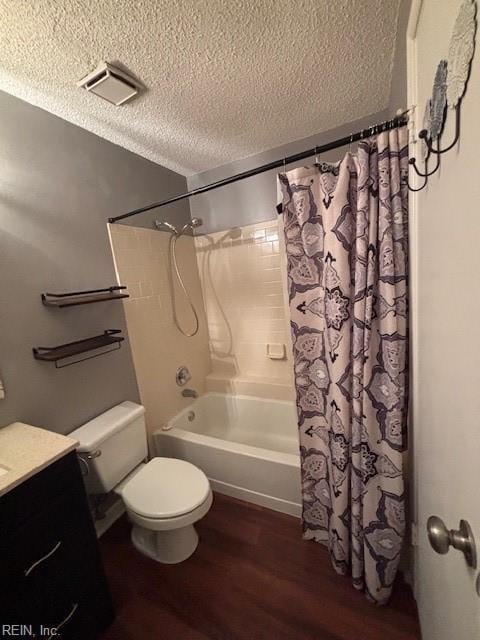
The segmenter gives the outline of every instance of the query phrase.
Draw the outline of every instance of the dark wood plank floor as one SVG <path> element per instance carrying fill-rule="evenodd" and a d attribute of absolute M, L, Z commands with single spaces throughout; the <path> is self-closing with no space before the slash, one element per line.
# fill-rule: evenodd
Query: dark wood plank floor
<path fill-rule="evenodd" d="M 399 581 L 388 608 L 375 606 L 351 586 L 349 578 L 338 576 L 331 567 L 327 551 L 322 545 L 302 540 L 298 519 L 217 494 L 211 511 L 197 526 L 201 542 L 192 557 L 183 563 L 171 566 L 159 564 L 139 554 L 131 545 L 129 524 L 123 516 L 101 539 L 100 546 L 117 613 L 116 619 L 102 640 L 274 640 L 411 640 L 420 638 L 415 605 L 409 588 Z"/>

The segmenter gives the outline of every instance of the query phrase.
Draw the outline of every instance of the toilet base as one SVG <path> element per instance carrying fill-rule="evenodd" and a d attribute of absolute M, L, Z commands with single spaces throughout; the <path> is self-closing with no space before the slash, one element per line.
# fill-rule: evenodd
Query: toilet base
<path fill-rule="evenodd" d="M 138 551 L 156 561 L 167 564 L 174 564 L 182 562 L 191 556 L 197 547 L 199 539 L 196 531 L 193 525 L 189 525 L 176 529 L 161 531 L 153 531 L 135 524 L 132 529 L 131 538 L 133 544 Z"/>

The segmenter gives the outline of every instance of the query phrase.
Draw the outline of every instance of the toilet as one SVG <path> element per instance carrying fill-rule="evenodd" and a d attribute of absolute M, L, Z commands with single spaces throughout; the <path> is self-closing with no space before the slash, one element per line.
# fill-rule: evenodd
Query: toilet
<path fill-rule="evenodd" d="M 208 512 L 212 503 L 212 491 L 207 477 L 201 470 L 189 462 L 172 458 L 156 457 L 147 462 L 147 445 L 144 407 L 129 401 L 125 401 L 93 419 L 71 433 L 71 437 L 79 441 L 78 454 L 88 495 L 104 494 L 113 491 L 121 496 L 129 518 L 133 525 L 131 537 L 134 546 L 143 554 L 161 563 L 172 564 L 182 562 L 192 555 L 198 544 L 198 535 L 193 525 Z"/>

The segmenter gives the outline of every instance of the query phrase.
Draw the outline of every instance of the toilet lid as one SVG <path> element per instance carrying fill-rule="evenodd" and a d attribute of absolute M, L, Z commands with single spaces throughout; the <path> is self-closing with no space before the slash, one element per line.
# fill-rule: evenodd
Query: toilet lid
<path fill-rule="evenodd" d="M 123 488 L 122 497 L 127 507 L 138 515 L 150 518 L 166 518 L 180 516 L 193 510 L 202 504 L 208 497 L 210 490 L 209 482 L 205 474 L 193 464 L 182 460 L 171 458 L 156 457 L 146 464 Z"/>

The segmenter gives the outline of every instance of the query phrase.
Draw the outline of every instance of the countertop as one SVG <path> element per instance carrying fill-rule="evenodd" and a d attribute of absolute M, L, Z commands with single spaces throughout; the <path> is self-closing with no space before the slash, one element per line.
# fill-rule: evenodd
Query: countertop
<path fill-rule="evenodd" d="M 0 429 L 0 497 L 68 453 L 74 450 L 78 445 L 77 441 L 67 436 L 19 422 L 16 422 Z"/>

